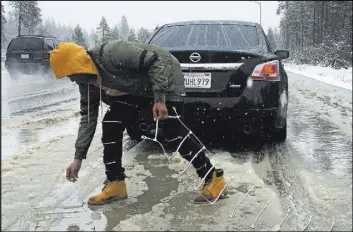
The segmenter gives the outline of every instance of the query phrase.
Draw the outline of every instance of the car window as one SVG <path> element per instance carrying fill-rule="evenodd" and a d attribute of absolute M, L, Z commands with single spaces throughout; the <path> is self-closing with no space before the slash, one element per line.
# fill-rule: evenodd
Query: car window
<path fill-rule="evenodd" d="M 33 51 L 38 50 L 42 50 L 44 46 L 44 42 L 42 38 L 29 38 L 24 37 L 22 38 L 14 38 L 10 43 L 7 50 L 10 52 L 16 50 L 28 50 Z"/>
<path fill-rule="evenodd" d="M 47 47 L 49 50 L 53 50 L 55 48 L 54 41 L 53 39 L 47 39 L 46 41 Z"/>
<path fill-rule="evenodd" d="M 175 48 L 209 49 L 230 50 L 243 50 L 247 51 L 268 49 L 265 47 L 260 47 L 259 38 L 256 27 L 251 25 L 223 24 L 191 24 L 187 25 L 173 25 L 164 27 L 159 30 L 149 43 L 170 49 Z"/>

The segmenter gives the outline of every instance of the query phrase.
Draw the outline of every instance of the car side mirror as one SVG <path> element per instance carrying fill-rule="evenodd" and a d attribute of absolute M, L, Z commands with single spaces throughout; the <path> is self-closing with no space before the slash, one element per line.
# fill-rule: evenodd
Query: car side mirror
<path fill-rule="evenodd" d="M 285 50 L 277 50 L 273 53 L 276 55 L 281 59 L 287 59 L 289 56 L 289 51 Z"/>

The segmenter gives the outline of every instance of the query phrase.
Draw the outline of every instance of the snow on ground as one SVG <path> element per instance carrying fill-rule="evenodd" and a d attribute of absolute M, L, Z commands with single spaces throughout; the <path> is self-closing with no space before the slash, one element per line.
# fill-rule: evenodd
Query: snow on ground
<path fill-rule="evenodd" d="M 343 88 L 347 89 L 352 91 L 352 67 L 345 69 L 340 69 L 338 70 L 330 67 L 326 67 L 307 65 L 303 64 L 299 65 L 291 63 L 285 63 L 284 66 L 285 70 L 293 73 L 301 75 L 320 81 L 324 83 Z"/>
<path fill-rule="evenodd" d="M 289 88 L 289 108 L 297 101 L 304 106 L 297 109 L 299 111 L 303 114 L 312 110 L 318 113 L 315 117 L 322 118 L 335 125 L 345 134 L 350 137 L 352 136 L 352 91 L 339 87 L 328 85 L 327 84 L 299 74 L 294 74 L 288 71 L 289 77 L 288 76 Z"/>
<path fill-rule="evenodd" d="M 248 215 L 255 216 L 252 210 L 259 210 L 270 200 L 271 204 L 268 209 L 268 213 L 262 217 L 258 224 L 258 228 L 265 228 L 266 226 L 264 222 L 273 220 L 274 224 L 277 222 L 272 218 L 279 218 L 283 217 L 283 212 L 275 191 L 267 187 L 265 182 L 256 174 L 251 159 L 243 163 L 239 163 L 233 158 L 229 152 L 225 152 L 221 151 L 214 151 L 214 155 L 210 155 L 211 161 L 216 167 L 224 169 L 226 176 L 226 182 L 229 183 L 227 188 L 230 194 L 228 199 L 222 200 L 216 205 L 197 206 L 191 203 L 193 197 L 197 197 L 197 192 L 194 188 L 200 184 L 200 180 L 196 176 L 195 170 L 191 167 L 183 174 L 179 174 L 188 166 L 188 162 L 183 159 L 179 156 L 175 157 L 169 164 L 162 153 L 158 156 L 165 162 L 160 165 L 165 166 L 167 162 L 168 169 L 176 171 L 171 177 L 177 179 L 179 183 L 177 190 L 173 190 L 169 196 L 161 200 L 161 202 L 153 206 L 151 211 L 144 214 L 137 214 L 119 223 L 113 230 L 119 231 L 138 230 L 152 230 L 157 227 L 161 230 L 176 229 L 171 227 L 177 221 L 181 222 L 178 229 L 183 230 L 190 230 L 190 223 L 194 224 L 193 227 L 198 227 L 199 230 L 227 230 L 230 228 L 245 228 L 236 223 L 237 220 L 241 220 L 243 224 L 251 225 L 253 218 Z M 229 217 L 233 212 L 234 205 L 242 199 L 246 194 L 248 190 L 253 190 L 246 201 L 246 207 L 241 206 L 234 213 L 234 217 Z M 191 215 L 203 215 L 205 216 L 204 220 L 199 220 Z M 158 155 L 152 154 L 147 159 L 157 160 Z M 253 156 L 247 152 L 248 157 Z"/>

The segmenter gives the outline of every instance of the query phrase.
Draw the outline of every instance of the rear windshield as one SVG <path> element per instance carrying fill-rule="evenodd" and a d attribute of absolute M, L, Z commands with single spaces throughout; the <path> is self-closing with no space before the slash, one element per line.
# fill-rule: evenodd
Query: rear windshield
<path fill-rule="evenodd" d="M 267 48 L 260 48 L 259 37 L 255 26 L 247 25 L 225 24 L 199 24 L 195 25 L 179 25 L 167 26 L 160 29 L 150 42 L 152 44 L 171 49 L 186 49 L 190 48 L 195 49 L 208 49 L 231 50 L 235 50 L 256 51 L 265 49 Z"/>
<path fill-rule="evenodd" d="M 8 51 L 19 50 L 32 50 L 30 51 L 37 50 L 43 50 L 44 46 L 44 40 L 41 38 L 14 38 L 10 44 L 9 43 Z"/>

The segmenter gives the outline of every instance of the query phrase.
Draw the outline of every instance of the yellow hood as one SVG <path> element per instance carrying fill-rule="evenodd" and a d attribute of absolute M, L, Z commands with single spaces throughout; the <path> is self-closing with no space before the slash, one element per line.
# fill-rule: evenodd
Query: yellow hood
<path fill-rule="evenodd" d="M 97 71 L 95 65 L 92 60 L 83 47 L 75 43 L 69 42 L 62 42 L 51 52 L 50 57 L 50 65 L 57 80 L 68 76 L 74 74 L 97 74 Z"/>

